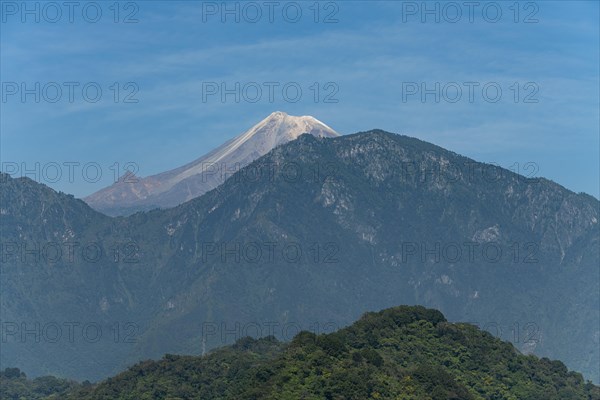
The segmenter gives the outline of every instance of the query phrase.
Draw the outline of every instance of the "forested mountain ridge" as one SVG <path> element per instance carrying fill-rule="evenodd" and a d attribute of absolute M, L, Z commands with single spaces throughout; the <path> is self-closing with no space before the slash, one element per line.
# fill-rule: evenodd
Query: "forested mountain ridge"
<path fill-rule="evenodd" d="M 440 312 L 422 307 L 401 306 L 366 314 L 351 326 L 330 334 L 317 335 L 306 331 L 301 332 L 289 343 L 283 344 L 271 336 L 260 339 L 242 338 L 234 345 L 218 349 L 203 357 L 166 355 L 162 360 L 141 362 L 123 372 L 96 385 L 75 388 L 66 398 L 70 400 L 209 399 L 274 399 L 311 399 L 360 400 L 364 399 L 459 400 L 501 399 L 512 400 L 595 400 L 600 399 L 600 387 L 585 382 L 579 373 L 569 372 L 562 362 L 519 354 L 512 344 L 501 341 L 471 325 L 448 323 Z"/>
<path fill-rule="evenodd" d="M 126 218 L 108 218 L 92 210 L 82 202 L 27 180 L 3 179 L 0 195 L 2 242 L 38 243 L 73 241 L 102 249 L 100 258 L 84 257 L 80 251 L 72 262 L 64 256 L 56 262 L 10 253 L 2 264 L 2 313 L 4 321 L 44 326 L 75 321 L 81 325 L 96 323 L 104 334 L 96 343 L 78 333 L 73 343 L 63 339 L 50 346 L 47 340 L 36 343 L 15 333 L 3 346 L 2 365 L 18 366 L 32 375 L 52 374 L 94 380 L 120 372 L 127 364 L 146 358 L 158 358 L 167 353 L 194 354 L 240 339 L 251 326 L 276 326 L 272 333 L 280 339 L 290 339 L 283 328 L 341 327 L 366 311 L 401 304 L 422 304 L 440 309 L 452 321 L 473 322 L 512 342 L 521 350 L 563 360 L 570 367 L 598 381 L 598 283 L 598 200 L 540 178 L 527 178 L 502 168 L 476 162 L 421 140 L 379 131 L 372 131 L 330 139 L 318 139 L 307 134 L 268 153 L 228 179 L 222 186 L 176 208 L 139 213 Z"/>

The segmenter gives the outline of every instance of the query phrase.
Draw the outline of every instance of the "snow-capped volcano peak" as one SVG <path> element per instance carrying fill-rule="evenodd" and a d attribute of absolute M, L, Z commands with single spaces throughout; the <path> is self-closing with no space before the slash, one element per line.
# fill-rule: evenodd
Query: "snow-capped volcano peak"
<path fill-rule="evenodd" d="M 244 165 L 265 154 L 272 149 L 277 146 L 296 139 L 301 135 L 305 133 L 320 137 L 338 137 L 338 133 L 328 126 L 311 116 L 292 116 L 280 111 L 276 111 L 271 114 L 248 130 L 201 158 L 189 164 L 194 164 L 201 160 L 205 162 L 230 162 L 234 160 L 239 163 L 246 161 Z M 196 171 L 188 170 L 185 175 L 193 175 Z"/>
<path fill-rule="evenodd" d="M 117 183 L 91 195 L 84 199 L 92 207 L 110 214 L 112 209 L 142 210 L 154 206 L 168 207 L 177 205 L 193 198 L 197 197 L 221 184 L 224 180 L 223 174 L 214 174 L 215 167 L 229 171 L 241 168 L 267 153 L 274 148 L 295 139 L 306 133 L 314 136 L 330 138 L 340 136 L 333 129 L 311 116 L 293 116 L 281 111 L 275 111 L 248 130 L 198 159 L 178 168 L 139 180 L 134 184 Z M 212 174 L 208 176 L 207 170 Z"/>
<path fill-rule="evenodd" d="M 312 116 L 292 116 L 280 111 L 276 111 L 245 132 L 197 160 L 179 169 L 184 169 L 170 179 L 178 181 L 200 173 L 207 163 L 223 163 L 227 165 L 241 167 L 246 165 L 280 145 L 296 139 L 302 134 L 307 133 L 319 137 L 336 137 L 340 135 L 329 127 Z"/>
<path fill-rule="evenodd" d="M 298 138 L 301 135 L 305 133 L 320 137 L 335 137 L 340 135 L 328 126 L 311 116 L 292 116 L 280 111 L 276 111 L 234 140 L 237 144 L 246 142 L 252 139 L 256 140 L 260 137 L 260 143 L 253 143 L 256 145 L 269 147 L 267 152 L 279 145 Z"/>

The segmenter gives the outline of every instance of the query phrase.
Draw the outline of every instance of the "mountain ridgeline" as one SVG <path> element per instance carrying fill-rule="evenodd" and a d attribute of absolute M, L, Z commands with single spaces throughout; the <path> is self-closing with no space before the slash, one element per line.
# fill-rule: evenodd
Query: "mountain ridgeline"
<path fill-rule="evenodd" d="M 281 343 L 271 336 L 256 340 L 249 337 L 241 338 L 232 346 L 220 348 L 203 357 L 167 355 L 160 361 L 144 361 L 119 374 L 96 385 L 73 386 L 65 393 L 64 382 L 51 381 L 64 399 L 72 400 L 203 399 L 256 399 L 307 399 L 360 400 L 365 399 L 454 400 L 502 399 L 511 400 L 600 400 L 600 387 L 584 382 L 581 374 L 568 371 L 562 362 L 520 354 L 514 347 L 471 325 L 449 323 L 439 311 L 418 306 L 412 307 L 401 306 L 363 315 L 359 321 L 334 333 L 317 335 L 307 331 L 299 332 L 290 343 Z M 9 400 L 19 397 L 5 397 Z"/>
<path fill-rule="evenodd" d="M 172 209 L 151 211 L 118 218 L 105 217 L 78 200 L 27 180 L 3 176 L 0 209 L 3 248 L 1 308 L 6 339 L 0 356 L 2 365 L 17 366 L 34 376 L 50 374 L 94 381 L 115 374 L 135 361 L 171 354 L 199 354 L 247 336 L 272 336 L 287 341 L 300 330 L 328 333 L 355 320 L 366 311 L 404 304 L 419 304 L 441 310 L 450 321 L 470 322 L 513 344 L 519 351 L 558 359 L 587 378 L 599 382 L 599 201 L 591 196 L 574 193 L 544 178 L 527 178 L 496 166 L 479 163 L 420 140 L 377 130 L 328 139 L 305 135 L 278 147 L 246 166 L 212 191 Z M 430 373 L 425 366 L 422 375 L 400 375 L 402 384 L 413 385 L 416 397 L 430 386 L 417 378 Z M 477 396 L 472 383 L 455 379 L 457 396 Z M 188 359 L 173 358 L 173 363 L 160 362 L 151 368 L 173 368 Z M 263 388 L 283 384 L 265 372 Z M 383 375 L 375 380 L 378 394 L 389 383 Z M 386 366 L 391 356 L 378 351 Z M 68 253 L 65 242 L 79 244 Z M 51 250 L 62 247 L 62 257 Z M 351 357 L 349 341 L 343 347 Z"/>

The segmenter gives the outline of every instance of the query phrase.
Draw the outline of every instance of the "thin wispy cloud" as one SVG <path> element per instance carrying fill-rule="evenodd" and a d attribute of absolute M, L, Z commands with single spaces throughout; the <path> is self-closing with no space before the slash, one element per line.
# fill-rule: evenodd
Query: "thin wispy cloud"
<path fill-rule="evenodd" d="M 598 99 L 598 29 L 592 18 L 598 15 L 598 4 L 580 3 L 574 5 L 540 4 L 538 24 L 516 24 L 509 20 L 494 25 L 480 20 L 470 24 L 403 22 L 402 9 L 390 2 L 370 2 L 367 8 L 356 3 L 341 3 L 338 24 L 267 24 L 202 23 L 202 8 L 197 3 L 141 3 L 138 24 L 4 24 L 2 39 L 2 81 L 95 81 L 103 86 L 103 101 L 44 104 L 14 102 L 2 105 L 7 112 L 3 125 L 2 159 L 35 160 L 50 151 L 59 160 L 86 150 L 86 141 L 78 139 L 82 129 L 91 137 L 113 137 L 118 140 L 96 140 L 95 157 L 106 162 L 135 154 L 147 173 L 157 173 L 169 163 L 162 148 L 169 147 L 182 151 L 178 160 L 191 160 L 237 134 L 272 111 L 280 109 L 299 114 L 317 114 L 319 118 L 345 134 L 376 127 L 417 136 L 468 155 L 492 159 L 509 159 L 514 152 L 529 152 L 549 164 L 557 148 L 597 165 Z M 502 101 L 493 105 L 480 98 L 473 102 L 423 101 L 419 95 L 403 99 L 405 82 L 427 85 L 470 82 L 497 82 L 503 89 Z M 298 82 L 306 92 L 298 103 L 289 103 L 279 94 L 275 101 L 221 101 L 218 95 L 203 99 L 203 85 L 207 82 L 225 83 L 229 88 L 238 83 Z M 582 170 L 560 183 L 573 190 L 599 194 L 597 170 Z M 116 81 L 121 85 L 133 81 L 139 86 L 139 104 L 126 104 L 112 101 L 109 86 Z M 511 85 L 518 82 L 523 97 L 523 84 L 533 81 L 539 86 L 537 105 L 512 101 Z M 309 87 L 315 82 L 320 86 L 333 81 L 339 89 L 335 103 L 315 102 Z M 73 185 L 61 188 L 79 196 L 92 192 L 96 188 Z M 33 149 L 27 144 L 38 141 L 48 142 L 47 136 L 57 139 L 42 151 Z M 560 170 L 547 169 L 549 177 L 565 176 Z M 571 139 L 573 133 L 584 146 L 576 147 Z"/>

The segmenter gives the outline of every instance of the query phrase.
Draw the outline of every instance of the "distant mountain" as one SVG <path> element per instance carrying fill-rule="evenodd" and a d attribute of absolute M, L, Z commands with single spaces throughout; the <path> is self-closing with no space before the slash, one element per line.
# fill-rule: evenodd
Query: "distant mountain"
<path fill-rule="evenodd" d="M 329 139 L 306 135 L 276 148 L 239 171 L 216 190 L 171 209 L 140 213 L 124 218 L 109 218 L 91 209 L 81 201 L 25 179 L 3 177 L 0 192 L 0 239 L 5 247 L 0 280 L 2 322 L 11 333 L 2 344 L 0 365 L 21 368 L 33 376 L 48 374 L 94 380 L 117 373 L 132 362 L 169 353 L 198 354 L 256 332 L 288 340 L 300 330 L 331 331 L 358 318 L 363 312 L 403 304 L 419 304 L 439 309 L 452 321 L 471 322 L 514 344 L 520 351 L 558 359 L 598 383 L 599 379 L 600 304 L 599 201 L 591 196 L 574 193 L 543 178 L 527 178 L 496 166 L 480 163 L 417 139 L 376 130 Z M 34 259 L 28 251 L 49 246 L 50 257 Z M 65 241 L 78 243 L 73 260 L 68 260 Z M 63 258 L 57 259 L 48 243 L 63 244 Z M 54 323 L 62 327 L 63 337 L 54 341 Z M 74 340 L 69 340 L 68 324 L 76 322 Z M 39 323 L 40 341 L 29 332 Z M 100 329 L 104 333 L 97 340 L 93 334 Z"/>
<path fill-rule="evenodd" d="M 205 155 L 181 167 L 155 175 L 143 178 L 128 174 L 120 178 L 118 182 L 89 196 L 84 199 L 91 207 L 108 215 L 125 215 L 160 207 L 164 208 L 173 207 L 199 196 L 223 183 L 225 179 L 236 171 L 280 145 L 296 139 L 302 134 L 306 133 L 320 137 L 336 137 L 340 135 L 325 124 L 310 116 L 291 116 L 283 112 L 274 112 L 252 128 Z"/>
<path fill-rule="evenodd" d="M 279 343 L 271 336 L 257 341 L 249 337 L 238 340 L 234 346 L 222 348 L 202 358 L 168 355 L 158 362 L 148 361 L 137 364 L 126 371 L 95 386 L 77 390 L 66 398 L 75 400 L 136 399 L 249 399 L 331 399 L 348 400 L 381 399 L 457 400 L 498 399 L 531 400 L 600 399 L 600 387 L 585 382 L 579 373 L 569 372 L 563 363 L 520 354 L 510 343 L 501 341 L 471 325 L 448 323 L 440 312 L 422 307 L 396 307 L 376 313 L 368 313 L 351 326 L 330 334 L 319 335 L 306 331 L 301 332 L 288 344 Z"/>

